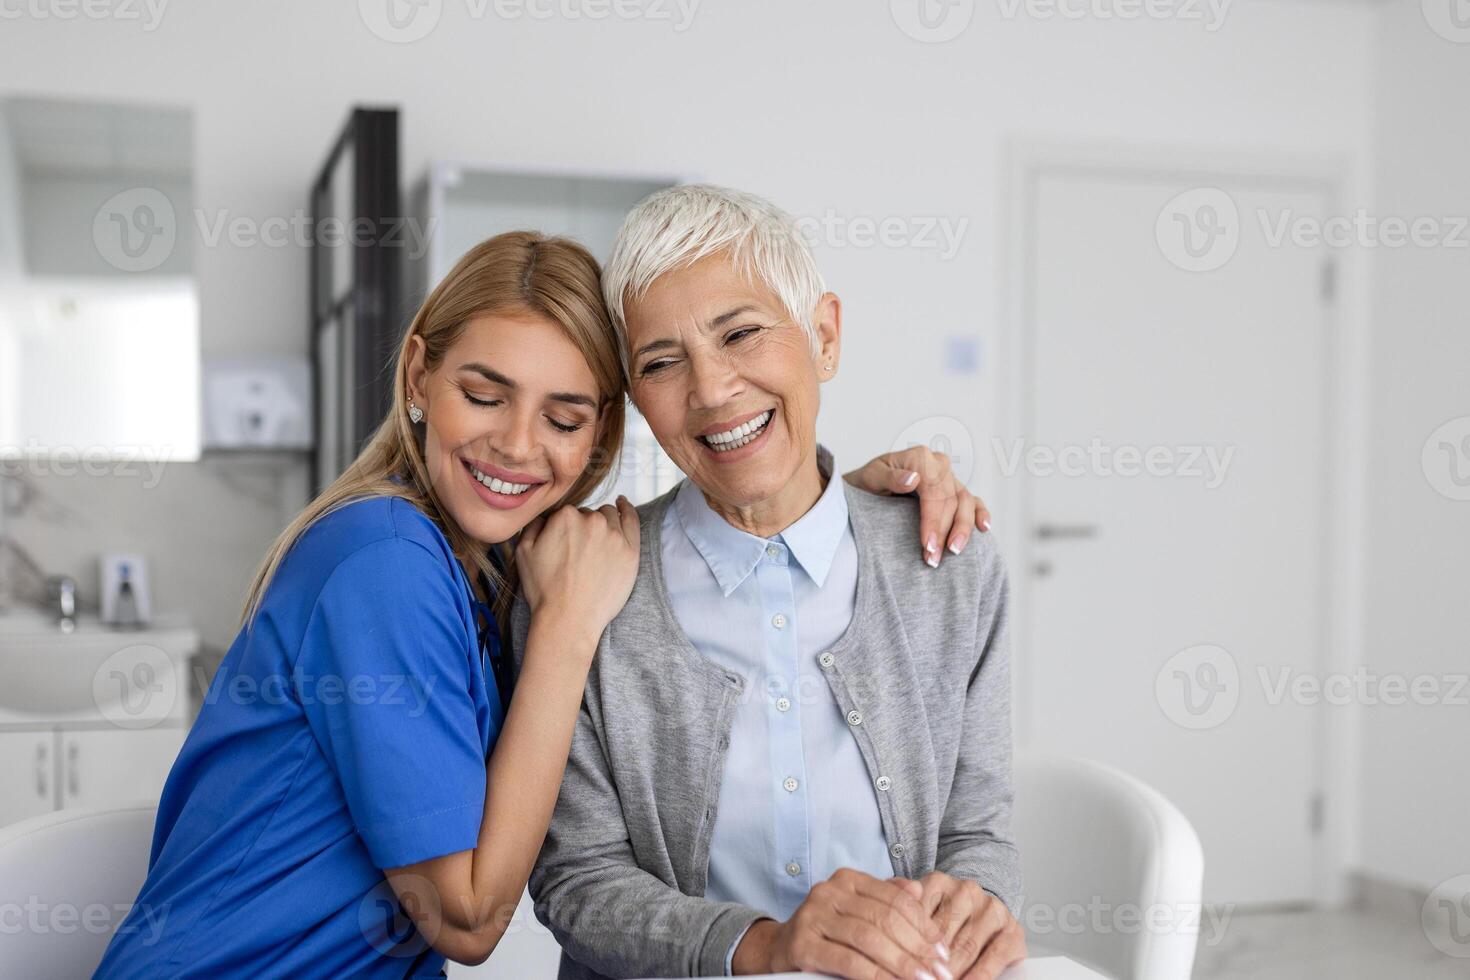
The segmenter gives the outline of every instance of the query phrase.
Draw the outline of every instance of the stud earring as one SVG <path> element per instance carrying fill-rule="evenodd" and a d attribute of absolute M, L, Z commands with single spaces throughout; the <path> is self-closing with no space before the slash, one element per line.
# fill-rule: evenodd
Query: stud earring
<path fill-rule="evenodd" d="M 423 410 L 414 404 L 410 398 L 408 405 L 408 414 L 412 423 L 417 424 L 423 420 L 424 416 Z"/>

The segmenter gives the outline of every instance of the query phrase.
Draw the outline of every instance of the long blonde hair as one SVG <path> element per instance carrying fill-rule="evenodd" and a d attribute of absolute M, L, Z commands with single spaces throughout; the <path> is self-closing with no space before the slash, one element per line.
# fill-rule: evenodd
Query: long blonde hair
<path fill-rule="evenodd" d="M 426 368 L 434 369 L 471 319 L 488 314 L 534 313 L 558 323 L 585 358 L 596 379 L 605 409 L 588 467 L 556 505 L 580 504 L 610 472 L 622 447 L 625 407 L 619 344 L 601 297 L 599 267 L 591 253 L 572 240 L 522 231 L 495 236 L 470 249 L 427 297 L 405 334 L 395 362 L 392 408 L 352 464 L 287 526 L 268 551 L 247 594 L 241 623 L 249 628 L 272 579 L 291 547 L 314 523 L 345 504 L 364 497 L 393 496 L 407 500 L 431 518 L 445 534 L 457 556 L 467 556 L 495 588 L 497 619 L 505 626 L 517 582 L 510 548 L 502 548 L 503 576 L 493 563 L 490 554 L 459 528 L 444 509 L 429 479 L 421 438 L 407 415 L 407 378 L 411 337 L 424 339 Z"/>

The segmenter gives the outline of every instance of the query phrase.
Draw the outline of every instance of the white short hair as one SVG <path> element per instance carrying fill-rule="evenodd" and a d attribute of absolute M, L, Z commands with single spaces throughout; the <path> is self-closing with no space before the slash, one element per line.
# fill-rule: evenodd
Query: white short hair
<path fill-rule="evenodd" d="M 812 317 L 826 289 L 808 245 L 790 216 L 761 197 L 718 186 L 690 184 L 660 190 L 639 203 L 624 220 L 602 278 L 604 297 L 620 340 L 625 376 L 631 378 L 624 302 L 641 297 L 659 277 L 720 252 L 726 252 L 752 283 L 763 283 L 779 296 L 787 312 L 807 333 L 815 358 L 820 347 Z"/>

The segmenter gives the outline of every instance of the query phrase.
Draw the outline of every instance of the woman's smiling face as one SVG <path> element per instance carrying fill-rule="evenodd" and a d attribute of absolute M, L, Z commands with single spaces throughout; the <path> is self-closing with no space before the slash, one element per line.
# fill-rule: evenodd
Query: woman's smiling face
<path fill-rule="evenodd" d="M 528 312 L 480 315 L 467 323 L 458 339 L 431 370 L 425 364 L 423 340 L 413 337 L 408 395 L 424 413 L 424 459 L 433 488 L 449 517 L 468 535 L 484 545 L 506 541 L 566 495 L 589 465 L 603 415 L 596 379 L 581 352 L 553 320 Z"/>

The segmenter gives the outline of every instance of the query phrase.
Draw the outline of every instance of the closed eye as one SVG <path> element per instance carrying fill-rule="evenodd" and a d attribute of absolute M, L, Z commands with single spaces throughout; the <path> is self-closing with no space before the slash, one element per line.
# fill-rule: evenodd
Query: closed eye
<path fill-rule="evenodd" d="M 733 331 L 725 337 L 725 343 L 727 344 L 739 342 L 748 336 L 757 332 L 761 329 L 760 327 L 752 326 Z"/>
<path fill-rule="evenodd" d="M 495 399 L 481 399 L 474 396 L 462 389 L 465 398 L 471 403 L 476 405 L 489 407 L 501 404 L 501 400 Z"/>

